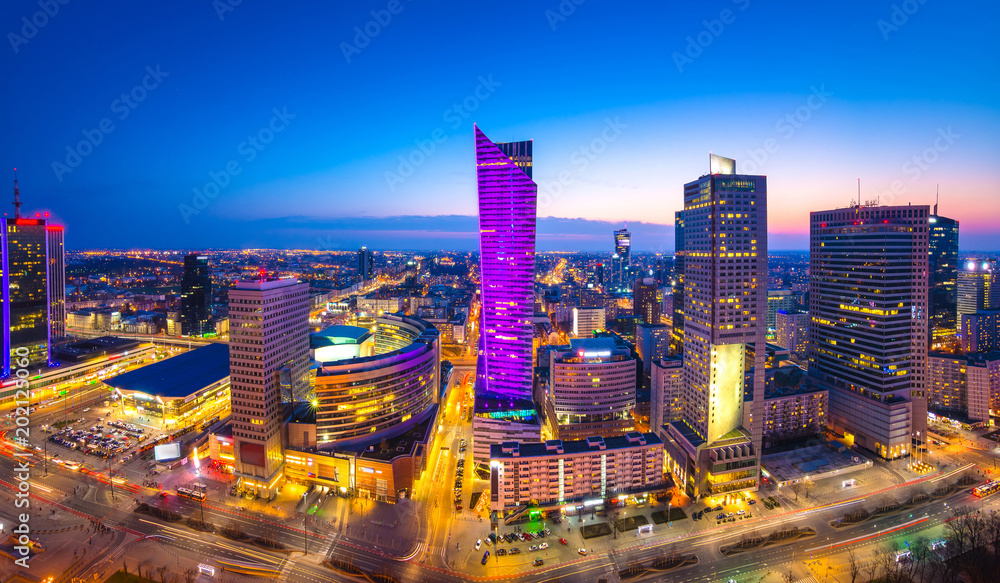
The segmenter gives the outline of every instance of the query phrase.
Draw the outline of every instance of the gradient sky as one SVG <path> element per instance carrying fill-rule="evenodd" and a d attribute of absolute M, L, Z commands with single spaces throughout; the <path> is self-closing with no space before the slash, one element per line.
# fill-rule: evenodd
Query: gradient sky
<path fill-rule="evenodd" d="M 650 2 L 562 1 L 449 3 L 435 2 L 267 2 L 208 0 L 153 3 L 67 1 L 54 16 L 44 15 L 37 0 L 7 0 L 0 9 L 5 35 L 1 167 L 19 170 L 22 197 L 29 212 L 49 210 L 67 225 L 67 247 L 182 247 L 475 248 L 476 210 L 473 122 L 495 141 L 534 139 L 534 178 L 540 184 L 539 229 L 539 250 L 611 249 L 611 228 L 621 221 L 643 222 L 633 241 L 638 250 L 672 251 L 673 212 L 682 207 L 682 185 L 707 172 L 709 151 L 737 159 L 738 170 L 768 175 L 771 249 L 805 248 L 809 211 L 845 206 L 856 196 L 860 177 L 863 199 L 931 205 L 940 183 L 942 214 L 960 219 L 962 250 L 1000 248 L 1000 54 L 995 3 L 930 0 L 806 3 L 741 0 Z M 215 174 L 224 185 L 195 215 L 195 189 L 203 190 Z M 66 148 L 77 148 L 86 131 L 98 143 L 71 169 Z M 166 75 L 135 92 L 134 108 L 118 100 L 158 67 Z M 262 131 L 273 140 L 256 150 L 247 140 Z M 365 42 L 354 28 L 377 32 Z M 105 117 L 114 130 L 95 132 Z M 399 165 L 408 157 L 418 163 L 411 169 Z M 276 110 L 291 115 L 272 122 Z M 225 178 L 227 165 L 240 172 Z"/>

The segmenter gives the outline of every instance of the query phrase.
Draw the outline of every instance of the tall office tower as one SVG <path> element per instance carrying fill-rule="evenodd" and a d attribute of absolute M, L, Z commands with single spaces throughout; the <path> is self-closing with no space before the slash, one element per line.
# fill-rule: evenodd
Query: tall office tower
<path fill-rule="evenodd" d="M 957 299 L 959 221 L 938 215 L 938 205 L 934 204 L 933 212 L 929 217 L 929 283 L 930 287 L 929 306 L 929 346 L 955 336 L 958 328 Z"/>
<path fill-rule="evenodd" d="M 532 180 L 531 142 L 494 143 L 476 127 L 475 132 L 479 208 L 483 335 L 484 345 L 480 358 L 484 360 L 485 390 L 493 393 L 517 397 L 530 397 L 532 385 L 532 335 L 537 187 Z"/>
<path fill-rule="evenodd" d="M 974 314 L 980 310 L 1000 308 L 1000 282 L 998 278 L 1000 272 L 994 260 L 970 260 L 959 270 L 957 290 L 958 295 L 957 306 L 957 313 L 959 317 L 965 314 Z"/>
<path fill-rule="evenodd" d="M 49 293 L 50 315 L 50 337 L 59 338 L 66 336 L 65 272 L 64 230 L 62 226 L 47 224 L 47 229 Z"/>
<path fill-rule="evenodd" d="M 532 180 L 532 142 L 494 143 L 475 126 L 475 134 L 480 233 L 480 267 L 482 316 L 473 425 L 474 460 L 487 464 L 491 445 L 512 440 L 538 440 L 542 434 L 537 412 L 531 399 L 533 384 L 533 311 L 537 186 Z"/>
<path fill-rule="evenodd" d="M 685 259 L 684 218 L 683 211 L 675 211 L 675 247 L 673 287 L 672 291 L 673 299 L 672 332 L 671 347 L 673 354 L 682 354 L 683 349 L 684 323 L 684 273 Z"/>
<path fill-rule="evenodd" d="M 208 256 L 199 254 L 191 254 L 184 257 L 184 270 L 181 283 L 181 334 L 189 336 L 200 336 L 215 330 L 212 321 L 212 283 L 210 274 Z"/>
<path fill-rule="evenodd" d="M 642 362 L 643 374 L 648 376 L 653 363 L 669 356 L 670 328 L 662 324 L 647 324 L 641 323 L 636 325 L 635 336 L 635 344 L 636 352 Z"/>
<path fill-rule="evenodd" d="M 15 176 L 15 217 L 4 219 L 4 228 L 0 236 L 0 270 L 3 279 L 2 310 L 3 330 L 2 334 L 3 376 L 14 373 L 14 359 L 28 358 L 27 369 L 37 369 L 50 364 L 51 332 L 64 330 L 64 288 L 53 290 L 51 286 L 63 284 L 65 280 L 62 250 L 62 227 L 48 224 L 47 218 L 21 218 L 18 182 Z M 53 326 L 50 311 L 54 308 L 63 312 L 60 326 Z M 54 246 L 52 252 L 55 257 L 50 257 L 50 244 Z"/>
<path fill-rule="evenodd" d="M 647 324 L 660 324 L 660 303 L 657 299 L 658 285 L 657 279 L 650 277 L 640 279 L 636 279 L 633 288 L 633 315 L 638 316 Z"/>
<path fill-rule="evenodd" d="M 929 206 L 854 206 L 842 209 L 811 212 L 809 374 L 830 386 L 830 426 L 841 435 L 852 436 L 855 443 L 889 460 L 910 454 L 913 440 L 926 440 L 927 402 L 925 391 L 928 323 L 928 228 Z"/>
<path fill-rule="evenodd" d="M 281 376 L 283 372 L 289 375 L 293 398 L 300 398 L 308 392 L 309 316 L 309 285 L 293 279 L 268 279 L 263 277 L 259 280 L 237 282 L 229 291 L 231 396 L 235 475 L 242 488 L 272 498 L 283 479 L 282 411 Z"/>
<path fill-rule="evenodd" d="M 631 246 L 631 233 L 627 230 L 627 226 L 622 229 L 614 231 L 614 252 L 612 258 L 612 286 L 614 290 L 619 292 L 627 290 L 631 288 L 632 269 Z"/>
<path fill-rule="evenodd" d="M 358 252 L 358 273 L 360 281 L 369 281 L 374 279 L 374 266 L 373 253 L 365 247 L 362 247 Z"/>
<path fill-rule="evenodd" d="M 762 427 L 765 376 L 767 239 L 767 186 L 765 176 L 736 174 L 735 160 L 710 155 L 710 173 L 684 186 L 685 262 L 683 374 L 684 392 L 683 422 L 668 424 L 668 451 L 690 496 L 710 496 L 757 488 Z M 753 374 L 745 374 L 746 353 L 748 345 L 754 345 Z"/>

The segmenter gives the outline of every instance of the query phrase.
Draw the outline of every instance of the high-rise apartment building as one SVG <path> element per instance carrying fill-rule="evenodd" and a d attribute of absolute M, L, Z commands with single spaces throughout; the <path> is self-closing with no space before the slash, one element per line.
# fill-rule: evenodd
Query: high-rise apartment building
<path fill-rule="evenodd" d="M 660 313 L 661 303 L 657 300 L 658 286 L 658 282 L 655 278 L 649 277 L 636 279 L 633 288 L 633 314 L 640 317 L 647 324 L 660 324 Z"/>
<path fill-rule="evenodd" d="M 928 223 L 929 206 L 854 206 L 842 209 L 811 212 L 809 374 L 830 387 L 830 425 L 836 432 L 852 438 L 856 444 L 890 460 L 910 454 L 913 440 L 926 440 L 927 403 L 925 390 L 928 323 Z"/>
<path fill-rule="evenodd" d="M 374 260 L 372 251 L 363 246 L 358 252 L 358 275 L 360 281 L 369 281 L 374 279 Z"/>
<path fill-rule="evenodd" d="M 957 290 L 958 295 L 957 306 L 957 313 L 959 317 L 965 314 L 973 314 L 980 310 L 1000 308 L 1000 282 L 998 278 L 1000 272 L 994 260 L 970 260 L 959 270 Z"/>
<path fill-rule="evenodd" d="M 650 431 L 659 433 L 664 425 L 674 422 L 681 422 L 683 418 L 683 406 L 682 357 L 670 357 L 651 363 L 650 376 L 651 397 L 650 406 Z"/>
<path fill-rule="evenodd" d="M 308 368 L 309 342 L 309 285 L 292 278 L 237 282 L 229 291 L 231 396 L 235 475 L 243 489 L 268 497 L 274 496 L 283 479 L 282 406 L 283 401 L 305 399 L 309 390 Z M 291 395 L 281 395 L 281 374 L 288 375 Z"/>
<path fill-rule="evenodd" d="M 809 315 L 810 314 L 780 310 L 775 315 L 775 328 L 776 344 L 786 349 L 800 357 L 807 356 Z"/>
<path fill-rule="evenodd" d="M 683 349 L 684 305 L 684 269 L 685 261 L 684 226 L 684 218 L 683 211 L 675 211 L 675 250 L 673 287 L 672 291 L 673 297 L 672 333 L 671 346 L 673 354 L 681 354 Z"/>
<path fill-rule="evenodd" d="M 1000 308 L 986 310 L 980 310 L 972 314 L 962 314 L 960 318 L 960 325 L 959 332 L 961 339 L 961 345 L 963 352 L 968 353 L 986 352 L 1000 350 Z"/>
<path fill-rule="evenodd" d="M 640 323 L 636 325 L 635 338 L 636 351 L 642 362 L 643 374 L 647 377 L 650 373 L 652 363 L 669 356 L 670 328 L 662 324 L 646 324 Z"/>
<path fill-rule="evenodd" d="M 182 290 L 180 315 L 181 319 L 181 334 L 189 336 L 200 336 L 215 330 L 212 321 L 212 284 L 208 256 L 200 254 L 191 254 L 184 257 L 184 271 L 181 283 Z"/>
<path fill-rule="evenodd" d="M 783 311 L 788 312 L 794 309 L 795 303 L 791 290 L 778 290 L 772 289 L 767 291 L 767 303 L 766 324 L 769 332 L 774 331 L 776 327 L 776 320 L 775 316 L 778 311 Z"/>
<path fill-rule="evenodd" d="M 684 275 L 683 422 L 669 424 L 665 443 L 672 470 L 691 497 L 715 495 L 756 488 L 758 483 L 764 389 L 766 328 L 767 218 L 767 184 L 765 176 L 737 175 L 734 160 L 711 155 L 711 173 L 684 185 Z M 753 362 L 753 374 L 745 374 L 747 345 L 757 345 Z"/>
<path fill-rule="evenodd" d="M 631 281 L 634 276 L 633 272 L 631 250 L 631 234 L 627 228 L 614 231 L 614 252 L 612 256 L 612 286 L 613 290 L 619 292 L 628 290 L 631 286 Z"/>
<path fill-rule="evenodd" d="M 929 280 L 930 290 L 929 305 L 930 345 L 934 344 L 936 338 L 939 342 L 956 335 L 958 326 L 957 313 L 957 285 L 959 262 L 958 255 L 959 221 L 938 215 L 936 203 L 933 212 L 929 217 Z"/>

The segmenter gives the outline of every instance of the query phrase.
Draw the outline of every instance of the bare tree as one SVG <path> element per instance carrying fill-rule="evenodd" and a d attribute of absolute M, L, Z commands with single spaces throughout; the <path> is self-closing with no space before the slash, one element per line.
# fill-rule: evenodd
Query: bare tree
<path fill-rule="evenodd" d="M 859 575 L 861 571 L 861 565 L 858 556 L 852 548 L 849 553 L 849 571 L 851 578 L 851 583 L 856 583 Z"/>
<path fill-rule="evenodd" d="M 786 583 L 795 583 L 797 579 L 791 568 L 786 572 L 782 575 L 782 580 Z"/>
<path fill-rule="evenodd" d="M 881 558 L 885 551 L 880 546 L 872 551 L 871 555 L 871 559 L 867 565 L 866 570 L 868 574 L 868 581 L 874 581 L 878 578 L 881 571 Z"/>
<path fill-rule="evenodd" d="M 792 490 L 795 495 L 795 500 L 798 501 L 799 493 L 802 487 L 800 483 L 798 482 L 793 482 L 790 486 Z"/>
<path fill-rule="evenodd" d="M 804 490 L 805 499 L 809 499 L 811 494 L 815 488 L 816 484 L 811 480 L 806 480 L 804 486 L 805 492 Z"/>
<path fill-rule="evenodd" d="M 162 566 L 157 569 L 158 574 L 160 575 L 160 579 L 161 583 L 166 583 L 166 577 L 167 567 L 163 566 Z"/>

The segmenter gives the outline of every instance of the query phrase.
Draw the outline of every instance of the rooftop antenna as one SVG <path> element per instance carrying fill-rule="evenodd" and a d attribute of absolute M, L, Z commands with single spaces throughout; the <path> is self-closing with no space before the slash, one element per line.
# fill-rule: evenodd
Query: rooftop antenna
<path fill-rule="evenodd" d="M 939 185 L 940 184 L 936 185 L 936 200 L 935 202 L 933 215 L 936 216 L 938 215 L 939 193 Z"/>
<path fill-rule="evenodd" d="M 19 197 L 19 191 L 17 177 L 17 168 L 14 168 L 14 200 L 13 204 L 15 208 L 15 219 L 21 218 L 20 210 L 21 204 Z"/>

